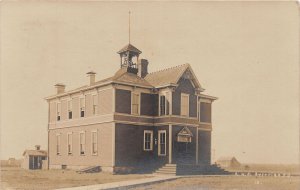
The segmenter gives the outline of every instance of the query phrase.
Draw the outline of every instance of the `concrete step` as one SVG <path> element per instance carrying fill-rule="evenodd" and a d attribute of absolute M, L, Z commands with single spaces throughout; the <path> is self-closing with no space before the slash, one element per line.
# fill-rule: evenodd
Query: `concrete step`
<path fill-rule="evenodd" d="M 156 171 L 167 172 L 176 172 L 176 168 L 175 170 L 171 169 L 173 170 L 169 169 L 161 168 Z"/>

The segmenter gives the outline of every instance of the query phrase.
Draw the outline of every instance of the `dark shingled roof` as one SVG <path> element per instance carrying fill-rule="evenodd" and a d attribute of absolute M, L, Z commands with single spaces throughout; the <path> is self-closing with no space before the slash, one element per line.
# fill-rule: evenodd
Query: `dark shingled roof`
<path fill-rule="evenodd" d="M 129 51 L 134 52 L 138 54 L 143 53 L 141 51 L 132 45 L 130 44 L 129 44 L 124 47 L 119 51 L 117 53 L 121 54 L 121 53 Z"/>
<path fill-rule="evenodd" d="M 179 81 L 178 80 L 186 70 L 189 66 L 189 64 L 184 64 L 182 65 L 181 65 L 173 67 L 158 71 L 150 73 L 147 75 L 146 75 L 145 79 L 152 85 L 156 87 L 158 86 L 162 86 L 170 84 L 175 84 Z"/>

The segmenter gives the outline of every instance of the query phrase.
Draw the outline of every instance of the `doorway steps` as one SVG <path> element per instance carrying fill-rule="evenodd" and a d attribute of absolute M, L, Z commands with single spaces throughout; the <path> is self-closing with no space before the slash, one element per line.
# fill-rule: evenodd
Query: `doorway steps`
<path fill-rule="evenodd" d="M 231 173 L 218 166 L 214 164 L 212 165 L 206 165 L 186 164 L 165 164 L 165 165 L 161 167 L 154 172 L 154 174 L 169 175 L 227 175 Z"/>
<path fill-rule="evenodd" d="M 82 169 L 75 171 L 80 174 L 83 173 L 96 173 L 101 171 L 101 170 L 100 166 L 88 166 L 90 167 L 82 168 Z"/>

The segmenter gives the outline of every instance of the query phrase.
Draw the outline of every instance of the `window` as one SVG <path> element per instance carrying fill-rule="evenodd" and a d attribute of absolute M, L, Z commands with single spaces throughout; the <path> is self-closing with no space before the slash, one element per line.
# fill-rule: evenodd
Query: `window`
<path fill-rule="evenodd" d="M 67 136 L 67 141 L 68 145 L 67 149 L 68 151 L 68 155 L 71 155 L 72 153 L 72 133 L 68 133 Z"/>
<path fill-rule="evenodd" d="M 97 95 L 93 95 L 93 115 L 96 115 L 97 113 L 97 111 L 98 99 L 97 100 L 98 96 Z"/>
<path fill-rule="evenodd" d="M 60 121 L 61 119 L 61 103 L 57 103 L 57 121 Z"/>
<path fill-rule="evenodd" d="M 71 119 L 72 119 L 72 100 L 69 100 L 68 103 L 68 118 Z"/>
<path fill-rule="evenodd" d="M 84 155 L 85 153 L 85 134 L 86 133 L 82 132 L 80 134 L 80 155 Z"/>
<path fill-rule="evenodd" d="M 60 148 L 61 136 L 62 135 L 58 134 L 56 136 L 56 154 L 59 155 L 60 155 Z"/>
<path fill-rule="evenodd" d="M 149 151 L 153 150 L 153 131 L 149 130 L 144 130 L 144 151 Z"/>
<path fill-rule="evenodd" d="M 92 131 L 92 154 L 95 155 L 98 153 L 98 149 L 97 144 L 98 144 L 97 137 L 97 131 Z"/>
<path fill-rule="evenodd" d="M 85 113 L 85 99 L 84 98 L 80 98 L 80 117 L 84 117 Z"/>
<path fill-rule="evenodd" d="M 183 94 L 182 92 L 181 97 L 181 116 L 188 116 L 189 114 L 189 95 L 187 94 Z"/>
<path fill-rule="evenodd" d="M 165 115 L 165 96 L 161 95 L 163 96 L 160 96 L 160 115 Z"/>
<path fill-rule="evenodd" d="M 160 113 L 161 117 L 163 115 L 169 115 L 169 103 L 168 96 L 169 98 L 169 94 L 167 91 L 166 96 L 162 95 L 160 97 Z"/>
<path fill-rule="evenodd" d="M 139 94 L 132 93 L 132 114 L 137 114 L 135 115 L 139 114 Z"/>
<path fill-rule="evenodd" d="M 159 130 L 158 133 L 158 155 L 161 156 L 165 156 L 166 154 L 166 131 L 164 130 Z"/>
<path fill-rule="evenodd" d="M 211 103 L 201 102 L 200 103 L 200 122 L 204 122 L 211 123 Z"/>
<path fill-rule="evenodd" d="M 170 93 L 168 92 L 166 92 L 166 100 L 165 98 L 166 104 L 165 102 L 166 108 L 166 115 L 169 115 L 169 110 L 170 104 L 169 106 L 170 97 Z"/>

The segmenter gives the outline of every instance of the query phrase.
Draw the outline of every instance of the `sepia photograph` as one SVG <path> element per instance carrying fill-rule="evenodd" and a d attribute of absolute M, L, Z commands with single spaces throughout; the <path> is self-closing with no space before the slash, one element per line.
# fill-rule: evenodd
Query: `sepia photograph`
<path fill-rule="evenodd" d="M 299 78 L 300 26 L 299 2 L 295 1 L 136 1 L 30 0 L 20 1 L 1 0 L 0 5 L 0 100 L 0 190 L 100 190 L 105 189 L 140 190 L 300 190 Z"/>

